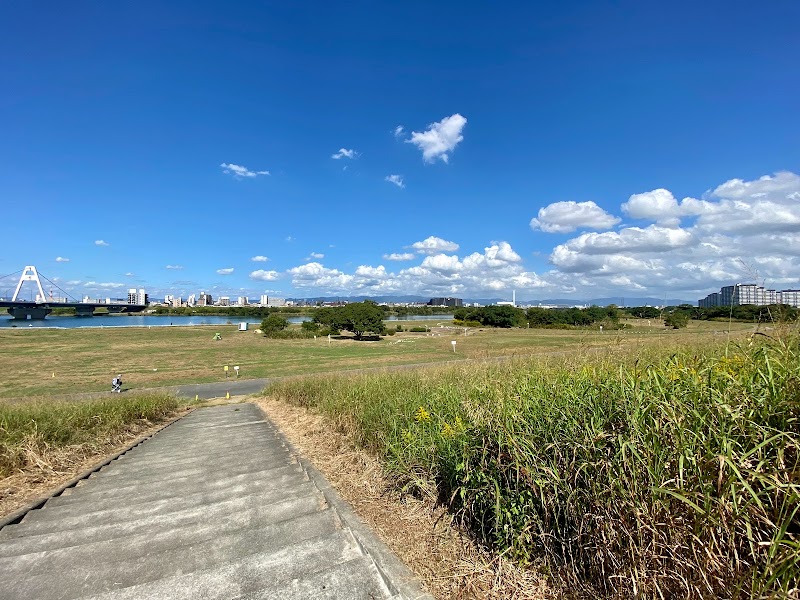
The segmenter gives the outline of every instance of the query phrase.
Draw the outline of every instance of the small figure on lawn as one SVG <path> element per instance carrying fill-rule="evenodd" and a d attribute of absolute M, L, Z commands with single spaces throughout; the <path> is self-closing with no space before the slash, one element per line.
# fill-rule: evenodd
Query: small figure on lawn
<path fill-rule="evenodd" d="M 114 392 L 121 393 L 121 389 L 122 383 L 121 374 L 118 374 L 117 376 L 112 379 L 112 392 Z"/>

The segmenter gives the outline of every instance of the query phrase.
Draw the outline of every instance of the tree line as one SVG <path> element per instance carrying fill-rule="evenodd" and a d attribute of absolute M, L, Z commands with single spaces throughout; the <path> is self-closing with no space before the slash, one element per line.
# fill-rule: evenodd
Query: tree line
<path fill-rule="evenodd" d="M 454 312 L 454 319 L 462 324 L 504 328 L 517 327 L 563 328 L 570 327 L 584 327 L 599 324 L 605 324 L 612 328 L 619 326 L 620 309 L 613 305 L 606 307 L 593 306 L 586 308 L 550 308 L 531 307 L 526 310 L 507 305 L 499 306 L 493 306 L 457 308 Z"/>

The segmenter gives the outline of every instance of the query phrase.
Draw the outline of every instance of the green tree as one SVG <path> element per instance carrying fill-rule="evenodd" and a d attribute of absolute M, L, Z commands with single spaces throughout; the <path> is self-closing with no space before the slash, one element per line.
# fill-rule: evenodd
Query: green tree
<path fill-rule="evenodd" d="M 342 307 L 344 318 L 344 324 L 341 328 L 353 332 L 357 339 L 362 339 L 365 333 L 370 332 L 377 334 L 381 334 L 385 333 L 385 326 L 383 322 L 384 312 L 380 307 L 373 302 L 369 301 L 365 301 L 360 303 L 352 303 Z"/>
<path fill-rule="evenodd" d="M 385 333 L 385 327 L 383 321 L 385 315 L 384 310 L 375 303 L 369 300 L 362 302 L 348 304 L 344 306 L 319 309 L 314 316 L 314 321 L 334 331 L 345 330 L 354 333 L 357 339 L 362 339 L 365 333 L 369 332 L 379 334 Z"/>
<path fill-rule="evenodd" d="M 664 319 L 664 323 L 666 327 L 671 327 L 675 329 L 683 328 L 687 327 L 690 319 L 689 314 L 683 311 L 677 310 L 666 315 Z"/>
<path fill-rule="evenodd" d="M 261 325 L 261 329 L 264 335 L 269 335 L 276 332 L 284 330 L 289 324 L 287 320 L 277 314 L 272 314 L 262 321 Z"/>

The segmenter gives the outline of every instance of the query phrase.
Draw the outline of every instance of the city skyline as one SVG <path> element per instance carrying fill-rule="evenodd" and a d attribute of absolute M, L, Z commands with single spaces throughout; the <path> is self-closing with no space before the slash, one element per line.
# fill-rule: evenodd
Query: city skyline
<path fill-rule="evenodd" d="M 642 297 L 699 298 L 733 282 L 750 280 L 773 289 L 800 288 L 800 129 L 792 99 L 800 95 L 800 42 L 794 31 L 800 6 L 786 1 L 764 6 L 715 2 L 647 6 L 631 1 L 610 7 L 581 2 L 563 7 L 510 2 L 501 9 L 416 1 L 379 9 L 368 3 L 227 7 L 203 1 L 148 8 L 87 3 L 60 10 L 60 4 L 5 6 L 0 11 L 0 83 L 6 91 L 0 107 L 0 195 L 8 215 L 1 223 L 0 275 L 33 265 L 74 297 L 124 297 L 128 289 L 146 287 L 153 297 L 199 293 L 253 297 L 390 296 L 510 298 L 513 290 L 523 301 L 552 298 Z"/>

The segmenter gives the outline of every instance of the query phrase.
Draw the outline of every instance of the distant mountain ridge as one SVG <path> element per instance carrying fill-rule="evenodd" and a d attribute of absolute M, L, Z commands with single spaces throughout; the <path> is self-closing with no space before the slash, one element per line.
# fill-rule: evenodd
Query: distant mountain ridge
<path fill-rule="evenodd" d="M 517 299 L 518 304 L 531 305 L 581 306 L 586 305 L 606 306 L 613 304 L 621 307 L 644 306 L 676 306 L 682 304 L 696 305 L 697 299 L 691 300 L 672 298 L 640 297 L 621 297 L 604 297 L 587 299 L 573 298 L 553 298 L 530 300 Z M 359 296 L 328 296 L 304 298 L 291 298 L 291 300 L 315 303 L 320 302 L 360 302 L 366 300 L 371 300 L 378 303 L 426 303 L 432 298 L 428 296 L 407 295 L 389 296 Z M 509 302 L 511 298 L 463 298 L 464 303 L 488 305 L 503 301 Z"/>

